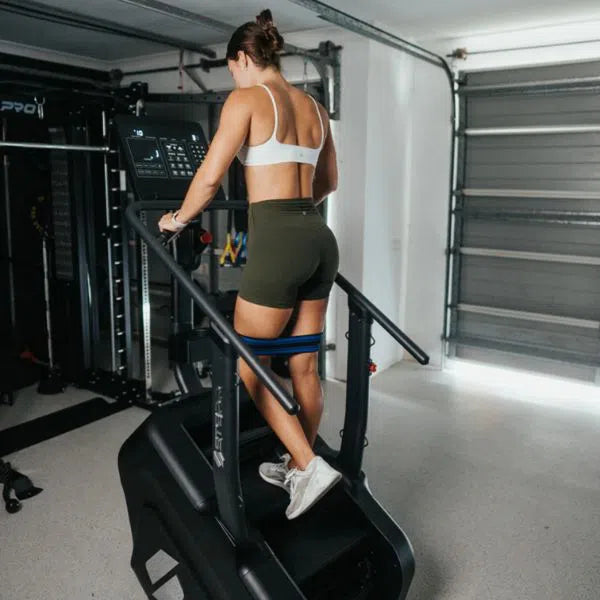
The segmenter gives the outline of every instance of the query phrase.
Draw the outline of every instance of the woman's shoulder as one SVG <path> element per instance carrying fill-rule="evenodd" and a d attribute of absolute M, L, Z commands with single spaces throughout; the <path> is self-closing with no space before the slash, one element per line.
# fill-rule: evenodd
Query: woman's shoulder
<path fill-rule="evenodd" d="M 311 104 L 314 102 L 318 110 L 324 126 L 326 128 L 329 121 L 329 115 L 327 109 L 322 105 L 320 101 L 319 101 L 310 94 L 306 92 L 301 92 L 310 99 Z"/>
<path fill-rule="evenodd" d="M 231 91 L 227 97 L 226 104 L 231 107 L 237 107 L 251 109 L 256 107 L 256 105 L 262 101 L 265 94 L 265 90 L 262 86 L 256 85 L 256 86 L 245 88 L 237 88 Z"/>

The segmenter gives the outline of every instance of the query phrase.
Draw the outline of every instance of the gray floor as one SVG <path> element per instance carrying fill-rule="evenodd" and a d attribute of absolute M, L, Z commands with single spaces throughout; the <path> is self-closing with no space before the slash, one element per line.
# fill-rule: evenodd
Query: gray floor
<path fill-rule="evenodd" d="M 507 377 L 479 383 L 468 375 L 433 371 L 406 364 L 395 367 L 373 378 L 371 411 L 365 465 L 373 492 L 399 522 L 413 542 L 418 567 L 409 599 L 413 600 L 596 599 L 600 597 L 600 434 L 600 400 L 589 387 L 567 388 L 534 380 L 524 384 Z M 40 496 L 26 502 L 22 511 L 12 516 L 0 511 L 0 600 L 142 600 L 143 596 L 129 567 L 130 543 L 127 519 L 116 468 L 117 450 L 124 439 L 147 416 L 144 411 L 134 408 L 13 455 L 9 458 L 45 490 Z M 56 401 L 27 391 L 21 395 L 15 407 L 0 407 L 0 428 L 54 409 Z M 322 433 L 333 442 L 342 423 L 344 385 L 327 383 L 328 404 Z M 59 399 L 63 405 L 91 397 L 89 393 L 73 389 Z"/>

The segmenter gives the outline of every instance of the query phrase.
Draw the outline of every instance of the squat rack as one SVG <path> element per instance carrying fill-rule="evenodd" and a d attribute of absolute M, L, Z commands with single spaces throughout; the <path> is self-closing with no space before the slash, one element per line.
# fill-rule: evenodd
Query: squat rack
<path fill-rule="evenodd" d="M 111 196 L 119 189 L 110 185 L 108 162 L 111 157 L 115 157 L 117 151 L 109 147 L 106 125 L 106 111 L 102 110 L 102 134 L 105 145 L 99 146 L 84 144 L 71 144 L 24 142 L 11 141 L 6 139 L 6 119 L 3 119 L 2 136 L 0 143 L 0 148 L 7 148 L 31 150 L 56 151 L 88 153 L 102 153 L 104 162 L 103 179 L 106 221 L 105 227 L 113 231 L 117 231 L 121 228 L 120 224 L 115 223 L 111 216 L 120 206 L 111 204 Z M 3 165 L 4 169 L 4 181 L 5 215 L 8 233 L 7 238 L 9 265 L 9 282 L 11 313 L 11 318 L 14 326 L 14 276 L 12 270 L 12 240 L 10 232 L 11 217 L 10 209 L 9 163 L 8 154 L 4 153 Z M 124 335 L 124 331 L 116 328 L 114 316 L 118 308 L 123 308 L 119 315 L 123 316 L 127 306 L 114 306 L 116 301 L 124 298 L 115 298 L 112 293 L 113 287 L 109 286 L 111 300 L 111 364 L 113 372 L 118 373 L 125 369 L 124 365 L 117 364 L 119 355 L 126 353 L 118 345 L 118 339 Z M 112 271 L 116 265 L 121 266 L 123 261 L 112 261 L 112 255 L 116 247 L 121 246 L 121 242 L 114 241 L 107 235 L 108 267 L 112 277 Z M 90 368 L 89 360 L 91 340 L 84 340 L 83 356 L 87 358 L 83 361 L 86 367 Z M 80 289 L 90 297 L 92 291 L 82 284 Z M 87 296 L 84 303 L 91 304 L 93 299 Z M 117 169 L 112 169 L 112 173 L 117 173 Z"/>

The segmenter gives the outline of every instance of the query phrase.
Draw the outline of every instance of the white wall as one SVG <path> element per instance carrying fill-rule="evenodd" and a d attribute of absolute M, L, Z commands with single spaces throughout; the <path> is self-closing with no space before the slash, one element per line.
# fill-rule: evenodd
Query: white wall
<path fill-rule="evenodd" d="M 409 190 L 410 206 L 408 245 L 405 253 L 408 258 L 404 322 L 407 331 L 430 356 L 430 365 L 440 367 L 443 363 L 443 346 L 442 341 L 444 310 L 447 235 L 450 185 L 450 160 L 452 136 L 450 83 L 442 70 L 426 63 L 412 59 L 415 66 L 413 90 L 411 96 L 412 112 L 411 116 L 412 132 L 410 143 L 412 160 L 410 168 L 411 177 Z"/>
<path fill-rule="evenodd" d="M 406 300 L 406 278 L 409 259 L 407 252 L 409 224 L 412 145 L 411 106 L 414 73 L 412 60 L 408 55 L 395 52 L 384 46 L 369 42 L 369 53 L 367 128 L 367 143 L 365 148 L 366 176 L 364 197 L 365 211 L 363 250 L 364 254 L 362 288 L 374 303 L 395 322 L 406 328 L 403 310 Z M 374 325 L 373 332 L 376 343 L 370 354 L 380 369 L 385 369 L 402 357 L 401 347 L 378 325 Z"/>
<path fill-rule="evenodd" d="M 342 60 L 342 84 L 341 117 L 337 139 L 341 183 L 333 200 L 337 206 L 332 225 L 337 235 L 341 253 L 340 271 L 376 304 L 429 354 L 433 366 L 441 367 L 444 300 L 446 232 L 449 196 L 451 125 L 451 99 L 449 82 L 441 70 L 377 43 L 360 38 L 345 39 Z M 336 294 L 336 340 L 337 348 L 333 371 L 339 379 L 345 376 L 347 345 L 343 335 L 347 328 L 346 298 Z M 370 354 L 381 371 L 404 356 L 397 344 L 376 325 L 372 330 L 377 343 Z"/>
<path fill-rule="evenodd" d="M 367 170 L 366 151 L 367 142 L 368 102 L 367 85 L 369 58 L 369 42 L 356 36 L 348 36 L 344 41 L 341 61 L 341 120 L 336 124 L 335 137 L 339 176 L 338 189 L 329 199 L 329 223 L 337 238 L 340 254 L 339 271 L 352 283 L 364 291 L 363 284 L 365 213 L 366 208 L 365 183 Z M 347 296 L 335 285 L 330 301 L 332 309 L 327 325 L 329 333 L 336 345 L 336 352 L 328 353 L 327 372 L 329 376 L 345 380 L 346 372 L 347 346 L 345 334 L 348 328 Z"/>

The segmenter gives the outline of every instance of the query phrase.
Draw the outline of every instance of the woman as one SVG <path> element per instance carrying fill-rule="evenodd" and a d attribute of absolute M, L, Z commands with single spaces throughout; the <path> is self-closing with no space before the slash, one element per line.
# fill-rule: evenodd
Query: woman
<path fill-rule="evenodd" d="M 270 10 L 265 10 L 257 18 L 256 23 L 248 22 L 234 32 L 227 48 L 228 68 L 237 86 L 224 104 L 218 128 L 205 159 L 194 177 L 180 210 L 162 216 L 159 225 L 161 230 L 177 231 L 208 205 L 236 154 L 244 165 L 249 204 L 249 230 L 248 255 L 235 308 L 234 327 L 240 335 L 257 338 L 278 338 L 295 312 L 290 336 L 320 334 L 323 330 L 328 298 L 338 267 L 338 248 L 333 234 L 314 207 L 337 186 L 336 156 L 326 111 L 311 97 L 290 85 L 281 74 L 278 51 L 282 48 L 283 40 L 273 23 Z M 290 492 L 290 503 L 285 514 L 291 520 L 307 510 L 336 484 L 341 475 L 313 452 L 323 407 L 316 352 L 306 352 L 290 356 L 289 367 L 295 398 L 302 408 L 299 417 L 287 414 L 243 360 L 239 361 L 239 374 L 260 412 L 288 450 L 281 463 L 263 463 L 258 470 L 262 478 Z M 260 357 L 267 365 L 269 358 Z"/>

